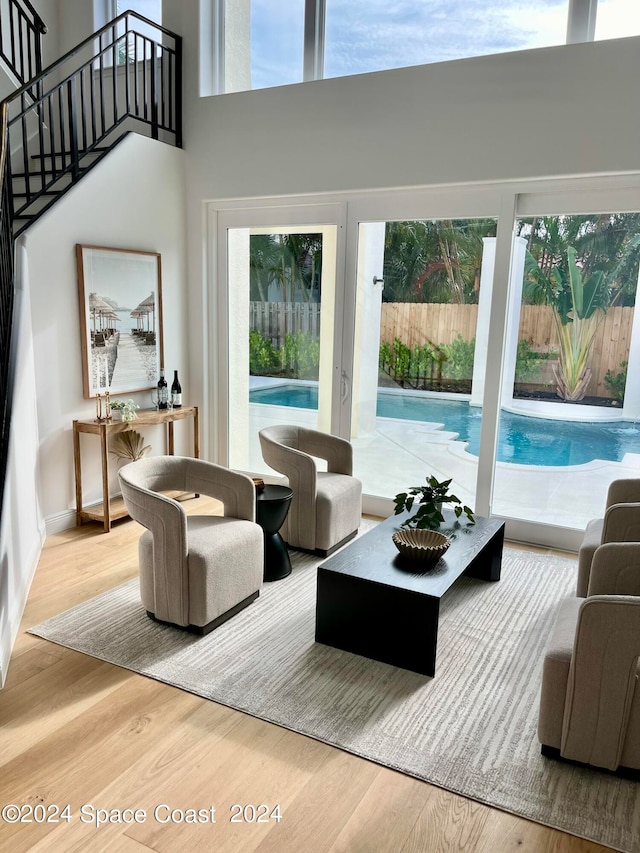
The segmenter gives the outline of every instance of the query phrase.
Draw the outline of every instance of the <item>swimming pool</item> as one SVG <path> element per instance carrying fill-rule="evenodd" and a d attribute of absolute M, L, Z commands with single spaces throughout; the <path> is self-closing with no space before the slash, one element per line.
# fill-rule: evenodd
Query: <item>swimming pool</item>
<path fill-rule="evenodd" d="M 532 417 L 502 411 L 501 416 L 497 456 L 499 461 L 530 465 L 564 466 L 585 464 L 595 459 L 621 461 L 626 452 L 640 453 L 640 425 L 629 421 L 599 422 L 566 421 Z M 460 440 L 468 442 L 468 452 L 478 457 L 482 409 L 469 406 L 467 402 L 378 391 L 377 416 L 443 424 L 446 431 L 457 433 Z M 284 385 L 250 391 L 250 401 L 256 403 L 317 409 L 317 386 Z"/>

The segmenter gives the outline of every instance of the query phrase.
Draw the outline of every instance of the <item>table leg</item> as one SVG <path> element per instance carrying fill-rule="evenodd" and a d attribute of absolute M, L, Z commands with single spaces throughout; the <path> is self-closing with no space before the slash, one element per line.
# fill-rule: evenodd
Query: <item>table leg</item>
<path fill-rule="evenodd" d="M 439 611 L 439 598 L 384 585 L 326 570 L 320 565 L 317 576 L 316 641 L 337 648 L 428 676 L 435 674 Z"/>
<path fill-rule="evenodd" d="M 168 455 L 174 455 L 174 425 L 172 421 L 167 422 L 168 434 Z"/>
<path fill-rule="evenodd" d="M 194 457 L 199 459 L 199 420 L 198 407 L 194 407 L 195 411 L 194 416 Z"/>
<path fill-rule="evenodd" d="M 501 576 L 501 567 L 504 538 L 504 524 L 491 538 L 477 555 L 471 562 L 468 568 L 464 573 L 467 576 L 488 581 L 499 581 Z"/>
<path fill-rule="evenodd" d="M 103 491 L 104 532 L 110 532 L 111 527 L 110 506 L 109 472 L 107 434 L 106 428 L 102 425 L 100 433 L 101 443 Z"/>
<path fill-rule="evenodd" d="M 73 420 L 73 442 L 74 460 L 75 482 L 76 510 L 76 525 L 81 526 L 82 522 L 82 518 L 80 514 L 82 509 L 82 490 L 81 467 L 80 444 L 80 436 L 77 424 L 77 420 Z"/>

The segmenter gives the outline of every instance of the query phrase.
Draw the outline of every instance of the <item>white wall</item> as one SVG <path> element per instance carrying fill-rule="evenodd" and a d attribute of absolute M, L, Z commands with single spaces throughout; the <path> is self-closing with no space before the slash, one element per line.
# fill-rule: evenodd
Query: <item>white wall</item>
<path fill-rule="evenodd" d="M 162 257 L 162 289 L 166 370 L 179 369 L 185 403 L 191 402 L 187 352 L 187 303 L 183 285 L 186 279 L 183 151 L 132 134 L 26 233 L 32 299 L 32 321 L 36 377 L 42 510 L 47 522 L 47 533 L 75 524 L 74 469 L 72 447 L 72 420 L 95 416 L 95 400 L 83 400 L 78 293 L 75 254 L 75 243 L 160 252 Z M 82 436 L 84 502 L 99 501 L 101 494 L 98 440 L 93 436 Z M 155 453 L 164 452 L 164 437 L 161 426 L 143 431 Z M 176 427 L 177 451 L 187 447 L 187 432 Z M 151 406 L 150 393 L 132 395 L 141 406 Z M 117 490 L 116 465 L 111 462 L 112 486 Z"/>
<path fill-rule="evenodd" d="M 0 687 L 4 684 L 11 651 L 16 636 L 27 595 L 44 540 L 44 522 L 40 508 L 38 484 L 38 438 L 36 414 L 36 388 L 33 341 L 31 330 L 29 281 L 26 253 L 21 239 L 16 248 L 16 322 L 14 341 L 17 346 L 15 386 L 12 410 L 12 424 L 9 449 L 9 459 L 0 527 Z"/>
<path fill-rule="evenodd" d="M 209 284 L 205 255 L 210 238 L 207 231 L 206 202 L 221 199 L 261 198 L 481 182 L 494 182 L 615 173 L 640 170 L 640 113 L 628 106 L 637 102 L 636 82 L 640 77 L 640 38 L 633 38 L 502 54 L 204 98 L 198 98 L 198 0 L 163 0 L 164 25 L 184 36 L 185 146 L 187 154 L 187 195 L 189 283 L 192 308 L 190 347 L 191 373 L 203 390 L 209 385 L 206 350 Z"/>
<path fill-rule="evenodd" d="M 640 113 L 628 107 L 636 100 L 636 83 L 640 73 L 640 38 L 571 45 L 480 57 L 199 99 L 197 81 L 197 43 L 197 0 L 164 0 L 165 24 L 185 36 L 185 85 L 186 144 L 202 198 L 232 198 L 527 178 L 636 170 L 640 161 Z"/>

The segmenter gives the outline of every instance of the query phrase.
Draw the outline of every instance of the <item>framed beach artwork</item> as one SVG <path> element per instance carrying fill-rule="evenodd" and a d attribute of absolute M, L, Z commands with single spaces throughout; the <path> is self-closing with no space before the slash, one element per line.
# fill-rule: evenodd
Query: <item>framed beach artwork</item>
<path fill-rule="evenodd" d="M 89 399 L 108 390 L 112 396 L 153 389 L 156 385 L 164 355 L 161 286 L 161 256 L 157 253 L 76 244 L 84 397 Z"/>

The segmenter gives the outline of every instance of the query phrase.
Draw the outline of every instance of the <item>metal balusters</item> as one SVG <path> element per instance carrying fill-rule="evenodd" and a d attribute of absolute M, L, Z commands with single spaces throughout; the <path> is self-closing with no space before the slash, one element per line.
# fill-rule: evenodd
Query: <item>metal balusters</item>
<path fill-rule="evenodd" d="M 40 73 L 42 69 L 42 56 L 41 37 L 48 29 L 36 11 L 28 0 L 4 0 L 3 6 L 7 8 L 0 22 L 0 55 L 20 83 L 24 85 Z"/>
<path fill-rule="evenodd" d="M 15 236 L 53 203 L 57 195 L 64 192 L 116 142 L 124 132 L 140 130 L 153 138 L 181 145 L 181 73 L 180 64 L 181 38 L 133 13 L 126 13 L 108 24 L 8 99 L 11 150 L 21 149 L 21 171 L 15 174 L 26 184 L 16 206 Z M 139 19 L 156 30 L 157 38 L 150 38 L 135 28 Z M 72 70 L 77 55 L 77 69 Z"/>

